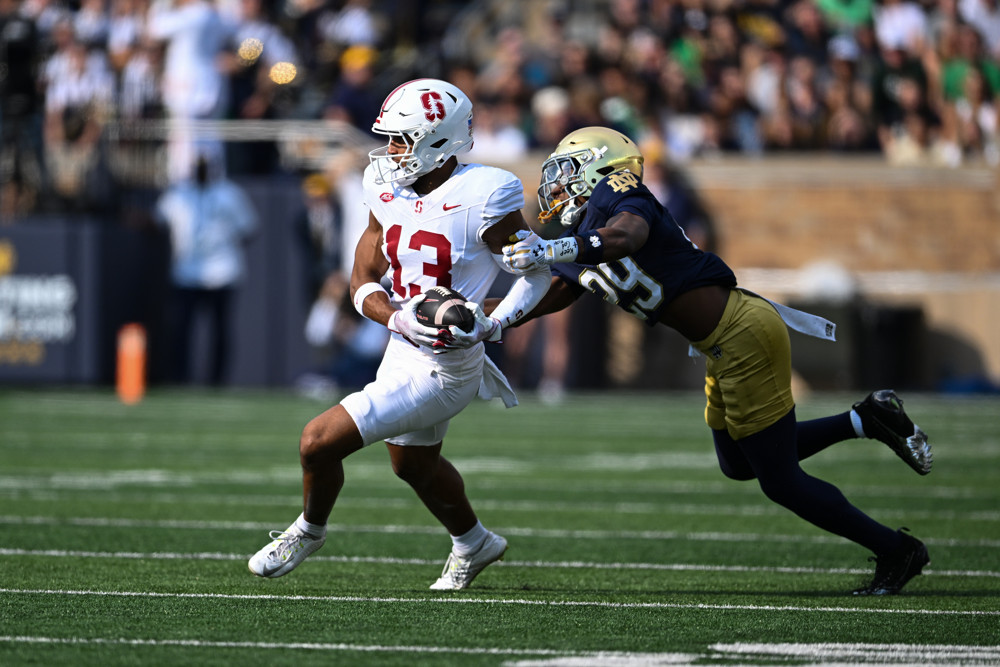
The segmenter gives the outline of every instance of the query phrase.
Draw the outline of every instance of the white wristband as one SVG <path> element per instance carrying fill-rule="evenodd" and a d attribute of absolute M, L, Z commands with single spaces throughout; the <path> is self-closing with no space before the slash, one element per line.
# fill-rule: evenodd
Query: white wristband
<path fill-rule="evenodd" d="M 360 286 L 355 293 L 353 300 L 355 309 L 364 317 L 366 317 L 363 311 L 363 306 L 364 300 L 374 292 L 382 292 L 389 296 L 388 292 L 377 282 L 369 282 Z"/>

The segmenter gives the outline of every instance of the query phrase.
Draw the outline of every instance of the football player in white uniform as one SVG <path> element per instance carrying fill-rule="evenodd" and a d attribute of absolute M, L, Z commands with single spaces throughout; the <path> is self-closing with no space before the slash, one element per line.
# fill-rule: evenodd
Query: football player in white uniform
<path fill-rule="evenodd" d="M 376 380 L 310 421 L 302 432 L 299 447 L 303 476 L 304 512 L 284 531 L 272 533 L 272 541 L 249 560 L 250 571 L 262 577 L 279 577 L 293 569 L 324 543 L 327 521 L 344 481 L 343 458 L 376 441 L 386 440 L 394 472 L 408 483 L 452 537 L 453 547 L 440 577 L 430 588 L 440 590 L 465 589 L 481 570 L 504 555 L 507 540 L 483 527 L 469 503 L 460 474 L 439 452 L 450 420 L 476 397 L 501 397 L 509 408 L 517 403 L 507 381 L 485 353 L 483 341 L 499 341 L 503 331 L 538 304 L 551 282 L 548 266 L 519 276 L 489 317 L 480 307 L 503 264 L 501 248 L 529 229 L 520 211 L 524 204 L 522 183 L 512 173 L 485 165 L 459 163 L 456 154 L 472 146 L 472 103 L 456 86 L 442 80 L 422 79 L 402 84 L 387 97 L 372 130 L 388 137 L 388 145 L 372 151 L 364 177 L 364 201 L 369 210 L 369 223 L 357 246 L 350 287 L 356 308 L 364 316 L 386 325 L 393 332 Z M 413 312 L 428 288 L 440 285 L 462 292 L 476 317 L 474 329 L 467 333 L 454 326 L 441 330 L 420 325 Z"/>

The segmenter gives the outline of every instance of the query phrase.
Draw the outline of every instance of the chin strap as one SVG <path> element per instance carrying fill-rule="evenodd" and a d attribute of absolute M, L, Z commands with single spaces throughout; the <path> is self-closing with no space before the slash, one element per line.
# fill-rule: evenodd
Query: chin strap
<path fill-rule="evenodd" d="M 568 228 L 574 226 L 579 220 L 585 211 L 590 200 L 584 201 L 583 205 L 575 205 L 575 199 L 568 199 L 559 202 L 547 211 L 543 211 L 538 214 L 538 219 L 540 223 L 547 224 L 557 217 L 561 225 Z"/>

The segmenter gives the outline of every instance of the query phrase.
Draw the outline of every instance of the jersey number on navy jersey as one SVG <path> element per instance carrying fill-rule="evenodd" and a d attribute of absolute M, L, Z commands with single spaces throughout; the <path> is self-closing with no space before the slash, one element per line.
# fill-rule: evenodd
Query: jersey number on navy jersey
<path fill-rule="evenodd" d="M 409 238 L 408 249 L 418 251 L 429 247 L 435 262 L 422 262 L 422 272 L 424 276 L 434 278 L 437 286 L 451 287 L 451 271 L 452 267 L 451 254 L 452 245 L 449 239 L 441 234 L 420 229 Z M 394 292 L 404 299 L 413 297 L 421 293 L 423 288 L 419 284 L 411 283 L 407 286 L 403 285 L 401 277 L 401 263 L 399 259 L 399 245 L 403 228 L 399 225 L 393 225 L 385 231 L 386 249 L 392 271 L 392 284 Z"/>
<path fill-rule="evenodd" d="M 608 302 L 624 308 L 640 319 L 645 320 L 660 306 L 664 298 L 662 285 L 639 267 L 631 257 L 627 257 L 583 270 L 578 279 L 580 284 L 593 293 L 600 295 Z"/>

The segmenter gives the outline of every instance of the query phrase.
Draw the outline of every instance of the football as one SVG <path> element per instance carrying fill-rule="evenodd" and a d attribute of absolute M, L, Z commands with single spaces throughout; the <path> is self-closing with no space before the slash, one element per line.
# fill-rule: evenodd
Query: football
<path fill-rule="evenodd" d="M 425 298 L 417 307 L 415 311 L 417 321 L 426 326 L 440 328 L 454 325 L 466 332 L 470 332 L 474 325 L 475 318 L 471 311 L 465 306 L 466 298 L 458 292 L 446 287 L 436 286 L 427 290 Z"/>

